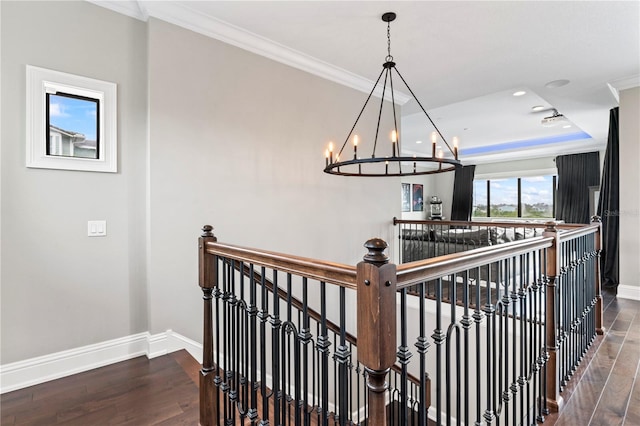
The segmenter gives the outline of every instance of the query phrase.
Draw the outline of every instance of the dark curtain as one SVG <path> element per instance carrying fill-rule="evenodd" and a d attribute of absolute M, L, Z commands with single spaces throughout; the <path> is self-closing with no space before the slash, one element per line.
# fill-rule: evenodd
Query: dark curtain
<path fill-rule="evenodd" d="M 454 188 L 451 213 L 451 220 L 469 221 L 471 219 L 473 200 L 473 184 L 475 169 L 475 165 L 470 165 L 456 168 L 455 173 Z"/>
<path fill-rule="evenodd" d="M 610 109 L 610 119 L 608 141 L 606 151 L 597 213 L 602 219 L 602 242 L 601 265 L 602 284 L 606 287 L 616 287 L 619 282 L 618 238 L 619 234 L 619 141 L 618 118 L 618 107 Z"/>
<path fill-rule="evenodd" d="M 575 223 L 586 224 L 590 223 L 589 198 L 590 193 L 589 186 L 599 186 L 600 182 L 599 163 L 599 152 L 588 153 L 565 155 L 556 157 L 556 164 L 558 171 L 558 181 L 556 211 L 556 219 L 565 221 L 567 223 Z"/>

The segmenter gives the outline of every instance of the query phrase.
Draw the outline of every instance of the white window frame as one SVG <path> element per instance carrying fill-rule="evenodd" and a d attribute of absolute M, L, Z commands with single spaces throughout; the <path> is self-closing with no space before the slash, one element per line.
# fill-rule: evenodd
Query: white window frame
<path fill-rule="evenodd" d="M 117 85 L 113 83 L 28 65 L 26 69 L 26 121 L 27 125 L 26 134 L 26 166 L 30 168 L 38 168 L 117 173 Z M 98 118 L 99 122 L 99 148 L 98 159 L 47 155 L 46 102 L 46 93 L 53 94 L 58 92 L 86 97 L 98 100 L 100 105 Z"/>

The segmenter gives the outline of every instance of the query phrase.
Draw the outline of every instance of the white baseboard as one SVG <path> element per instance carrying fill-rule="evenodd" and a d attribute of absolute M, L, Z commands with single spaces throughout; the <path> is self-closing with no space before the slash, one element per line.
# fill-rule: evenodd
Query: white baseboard
<path fill-rule="evenodd" d="M 636 300 L 640 301 L 640 287 L 636 286 L 622 285 L 617 286 L 617 296 L 615 297 L 627 299 Z"/>
<path fill-rule="evenodd" d="M 187 350 L 200 363 L 202 358 L 202 345 L 168 329 L 166 332 L 153 335 L 147 332 L 141 333 L 82 347 L 33 358 L 4 365 L 0 365 L 0 394 L 12 391 L 75 374 L 144 355 L 151 358 L 163 355 L 183 349 Z"/>
<path fill-rule="evenodd" d="M 161 333 L 154 335 L 149 335 L 149 345 L 147 355 L 150 359 L 173 352 L 184 349 L 195 359 L 200 363 L 202 363 L 202 354 L 203 348 L 202 344 L 194 341 L 171 330 L 167 330 L 165 333 Z"/>

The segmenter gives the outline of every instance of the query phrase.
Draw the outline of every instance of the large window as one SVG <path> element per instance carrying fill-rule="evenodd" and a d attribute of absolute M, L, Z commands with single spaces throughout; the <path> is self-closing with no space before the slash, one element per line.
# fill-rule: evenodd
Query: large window
<path fill-rule="evenodd" d="M 474 180 L 473 205 L 473 217 L 494 217 L 551 218 L 555 216 L 555 202 L 556 176 L 552 175 L 498 179 Z"/>

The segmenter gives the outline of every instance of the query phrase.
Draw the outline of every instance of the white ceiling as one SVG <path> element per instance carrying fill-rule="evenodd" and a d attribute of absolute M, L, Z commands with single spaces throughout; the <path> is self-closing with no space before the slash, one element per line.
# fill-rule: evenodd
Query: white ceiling
<path fill-rule="evenodd" d="M 616 91 L 638 85 L 640 72 L 640 1 L 225 1 L 90 1 L 141 19 L 151 16 L 177 24 L 368 92 L 379 74 L 386 55 L 386 24 L 379 19 L 384 12 L 393 11 L 399 16 L 391 25 L 391 52 L 399 70 L 448 141 L 455 135 L 460 139 L 461 160 L 465 164 L 604 149 L 608 131 L 609 109 L 617 106 Z M 414 153 L 429 149 L 429 130 L 420 122 L 425 118 L 415 101 L 410 99 L 402 108 L 402 135 L 403 151 Z M 537 113 L 530 111 L 533 105 L 555 108 L 569 119 L 572 128 L 541 127 L 540 120 L 550 114 L 549 110 Z M 567 86 L 548 89 L 544 84 L 560 79 L 571 80 Z M 513 97 L 515 90 L 526 90 L 525 96 Z"/>

